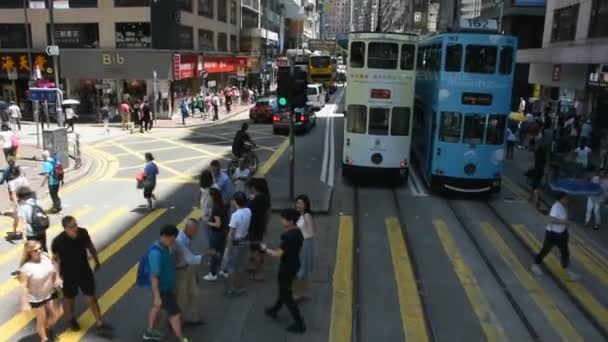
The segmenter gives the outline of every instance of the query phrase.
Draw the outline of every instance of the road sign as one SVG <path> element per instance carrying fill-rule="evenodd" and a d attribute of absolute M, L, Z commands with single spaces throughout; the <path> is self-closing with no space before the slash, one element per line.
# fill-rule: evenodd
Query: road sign
<path fill-rule="evenodd" d="M 55 102 L 57 98 L 57 94 L 56 89 L 52 88 L 47 89 L 41 88 L 33 89 L 35 88 L 30 88 L 29 91 L 29 97 L 31 101 L 44 101 Z"/>
<path fill-rule="evenodd" d="M 59 56 L 60 52 L 59 51 L 59 46 L 55 45 L 50 45 L 46 47 L 45 51 L 48 56 Z"/>

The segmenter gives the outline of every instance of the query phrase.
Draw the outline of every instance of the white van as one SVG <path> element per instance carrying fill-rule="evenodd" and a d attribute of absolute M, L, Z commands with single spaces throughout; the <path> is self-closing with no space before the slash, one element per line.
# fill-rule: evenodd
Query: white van
<path fill-rule="evenodd" d="M 323 108 L 325 104 L 325 96 L 322 85 L 317 83 L 318 84 L 308 84 L 307 89 L 307 105 L 312 108 L 319 109 Z"/>

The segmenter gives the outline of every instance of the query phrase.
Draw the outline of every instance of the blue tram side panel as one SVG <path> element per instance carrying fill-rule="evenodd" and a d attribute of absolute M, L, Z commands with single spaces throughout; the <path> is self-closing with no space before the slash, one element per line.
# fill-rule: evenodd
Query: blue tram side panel
<path fill-rule="evenodd" d="M 464 33 L 444 33 L 427 37 L 420 42 L 418 50 L 412 153 L 418 164 L 424 179 L 433 191 L 451 191 L 467 193 L 499 192 L 505 154 L 505 138 L 510 108 L 517 41 L 515 37 L 506 35 L 468 32 Z"/>

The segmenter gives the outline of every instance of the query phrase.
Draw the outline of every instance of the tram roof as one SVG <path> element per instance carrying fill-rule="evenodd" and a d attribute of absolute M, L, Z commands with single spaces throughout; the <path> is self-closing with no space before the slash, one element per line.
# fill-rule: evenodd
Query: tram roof
<path fill-rule="evenodd" d="M 419 35 L 411 33 L 386 32 L 361 31 L 349 32 L 349 38 L 352 38 L 354 36 L 359 39 L 384 39 L 405 38 L 410 38 L 407 40 L 417 40 Z"/>

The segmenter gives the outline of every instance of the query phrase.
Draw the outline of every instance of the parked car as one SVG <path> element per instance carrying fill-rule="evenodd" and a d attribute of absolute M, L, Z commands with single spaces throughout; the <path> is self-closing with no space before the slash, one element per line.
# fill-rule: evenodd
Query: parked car
<path fill-rule="evenodd" d="M 314 109 L 320 109 L 324 107 L 325 103 L 325 95 L 322 84 L 309 84 L 307 87 L 307 103 L 308 107 L 312 107 Z"/>
<path fill-rule="evenodd" d="M 254 106 L 250 110 L 249 118 L 255 123 L 260 122 L 272 122 L 274 116 L 278 111 L 278 100 L 276 96 L 267 97 L 259 98 L 256 102 Z"/>
<path fill-rule="evenodd" d="M 300 107 L 295 109 L 295 118 L 294 127 L 296 133 L 301 133 L 310 131 L 316 124 L 316 116 L 315 111 L 309 108 Z M 290 112 L 289 108 L 282 108 L 277 114 L 273 116 L 273 133 L 277 134 L 281 132 L 289 132 Z"/>

